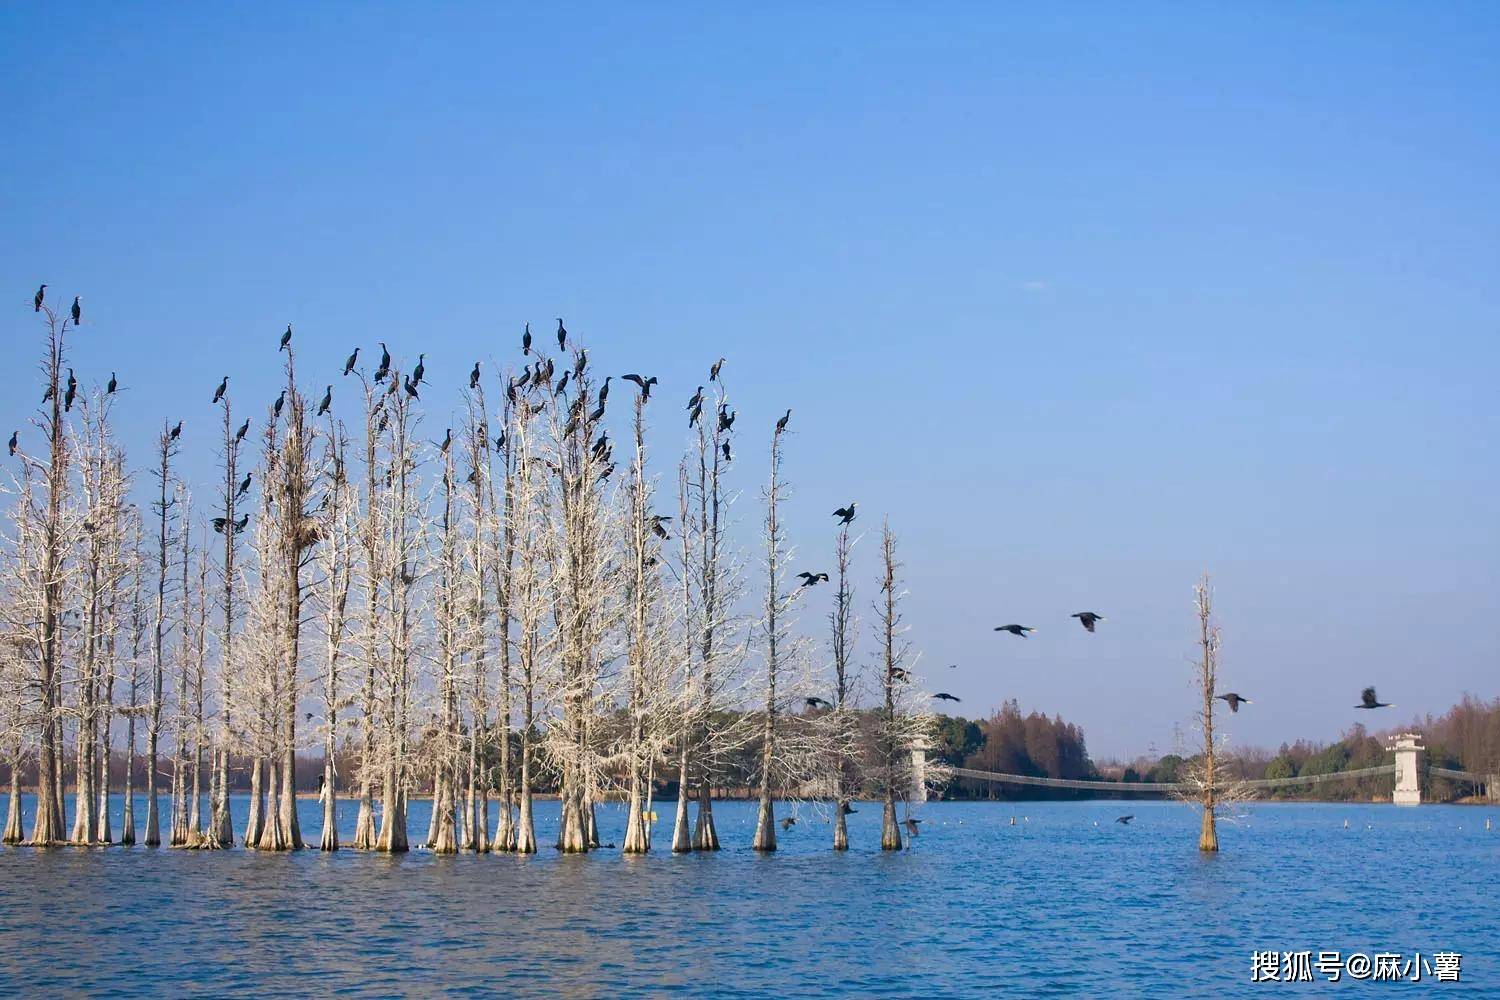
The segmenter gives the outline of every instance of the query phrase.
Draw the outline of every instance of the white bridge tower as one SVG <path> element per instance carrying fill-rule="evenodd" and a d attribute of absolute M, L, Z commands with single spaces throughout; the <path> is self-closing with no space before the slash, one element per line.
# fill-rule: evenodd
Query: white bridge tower
<path fill-rule="evenodd" d="M 1413 733 L 1402 733 L 1394 736 L 1393 741 L 1389 747 L 1395 754 L 1395 787 L 1393 797 L 1394 803 L 1399 806 L 1412 806 L 1419 805 L 1421 801 L 1419 778 L 1419 757 L 1424 748 L 1420 744 L 1420 735 Z"/>

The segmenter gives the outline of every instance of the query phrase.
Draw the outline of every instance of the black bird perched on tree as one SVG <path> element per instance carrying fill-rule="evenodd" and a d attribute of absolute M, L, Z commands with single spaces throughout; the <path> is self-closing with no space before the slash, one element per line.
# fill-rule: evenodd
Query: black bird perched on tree
<path fill-rule="evenodd" d="M 922 821 L 920 819 L 908 817 L 903 823 L 909 836 L 914 837 L 920 834 L 919 825 Z"/>
<path fill-rule="evenodd" d="M 726 431 L 731 429 L 737 415 L 729 410 L 727 404 L 721 404 L 718 416 L 718 429 L 721 431 Z"/>
<path fill-rule="evenodd" d="M 525 323 L 522 340 L 523 348 L 523 355 L 529 356 L 532 343 L 532 335 L 529 329 L 529 323 Z"/>
<path fill-rule="evenodd" d="M 282 390 L 278 398 L 273 405 L 273 419 L 279 418 L 283 408 L 285 400 L 285 390 Z"/>
<path fill-rule="evenodd" d="M 694 395 L 688 402 L 685 408 L 691 410 L 700 409 L 703 401 L 703 386 L 699 385 Z"/>
<path fill-rule="evenodd" d="M 451 444 L 451 428 L 447 428 L 445 433 L 445 437 L 439 446 L 441 453 L 446 454 L 448 451 Z"/>
<path fill-rule="evenodd" d="M 826 573 L 814 573 L 804 571 L 796 575 L 803 580 L 802 587 L 813 586 L 820 582 L 827 582 L 830 576 Z"/>
<path fill-rule="evenodd" d="M 607 376 L 598 393 L 598 401 L 602 407 L 608 396 L 612 376 Z"/>
<path fill-rule="evenodd" d="M 598 477 L 598 481 L 602 481 L 609 478 L 613 472 L 615 468 L 614 464 L 612 463 L 605 467 Z"/>
<path fill-rule="evenodd" d="M 1236 693 L 1231 692 L 1217 697 L 1221 700 L 1225 700 L 1233 712 L 1237 713 L 1240 704 L 1250 704 L 1254 703 L 1250 699 L 1242 697 Z"/>
<path fill-rule="evenodd" d="M 243 531 L 247 525 L 251 515 L 247 513 L 234 523 L 235 532 Z"/>
<path fill-rule="evenodd" d="M 384 342 L 378 342 L 382 349 L 382 356 L 378 367 L 373 379 L 377 383 L 382 382 L 390 373 L 391 358 L 387 346 Z"/>
<path fill-rule="evenodd" d="M 495 440 L 495 448 L 497 452 L 504 450 L 506 442 L 506 432 L 502 429 L 500 433 Z"/>
<path fill-rule="evenodd" d="M 248 431 L 250 424 L 250 419 L 246 418 L 245 420 L 237 431 L 234 439 L 236 443 L 243 441 Z"/>
<path fill-rule="evenodd" d="M 720 373 L 726 359 L 721 357 L 711 366 L 710 381 L 718 381 Z"/>
<path fill-rule="evenodd" d="M 564 393 L 568 384 L 569 379 L 571 375 L 571 371 L 565 370 L 563 376 L 558 382 L 554 391 L 558 394 Z"/>
<path fill-rule="evenodd" d="M 223 533 L 228 520 L 224 517 L 214 517 L 211 521 L 213 529 L 216 533 Z"/>
<path fill-rule="evenodd" d="M 81 306 L 80 297 L 75 295 L 71 308 L 71 316 L 74 326 L 81 325 Z"/>
<path fill-rule="evenodd" d="M 663 522 L 670 522 L 672 518 L 659 515 L 651 515 L 651 531 L 664 541 L 669 538 L 669 534 L 663 526 Z"/>
<path fill-rule="evenodd" d="M 589 415 L 589 419 L 590 423 L 599 421 L 605 415 L 605 403 L 601 400 L 599 404 Z"/>
<path fill-rule="evenodd" d="M 180 436 L 183 425 L 182 421 L 180 419 L 169 433 L 169 440 L 177 440 Z"/>
<path fill-rule="evenodd" d="M 240 483 L 236 494 L 236 498 L 245 494 L 250 488 L 253 472 L 247 472 Z"/>
<path fill-rule="evenodd" d="M 600 438 L 596 440 L 592 448 L 592 452 L 596 457 L 602 454 L 609 446 L 607 430 Z"/>
<path fill-rule="evenodd" d="M 530 384 L 533 373 L 529 365 L 523 368 L 523 374 L 513 382 L 515 389 L 524 389 Z"/>
<path fill-rule="evenodd" d="M 1115 822 L 1124 825 L 1128 825 L 1134 818 L 1134 814 L 1129 814 L 1118 817 Z"/>
<path fill-rule="evenodd" d="M 556 335 L 560 352 L 566 349 L 567 332 L 564 326 L 562 318 L 557 318 L 558 326 Z"/>
<path fill-rule="evenodd" d="M 694 427 L 701 417 L 702 410 L 701 405 L 691 409 L 690 414 L 689 427 Z"/>
<path fill-rule="evenodd" d="M 343 376 L 346 377 L 350 374 L 356 365 L 360 348 L 356 347 L 351 355 L 347 358 L 343 373 Z"/>
<path fill-rule="evenodd" d="M 106 394 L 114 394 L 118 387 L 117 376 L 115 372 L 111 372 L 111 378 L 107 384 L 106 389 Z"/>
<path fill-rule="evenodd" d="M 825 700 L 815 696 L 805 697 L 805 703 L 807 707 L 815 709 L 822 707 L 831 709 L 835 706 Z"/>
<path fill-rule="evenodd" d="M 909 681 L 909 674 L 905 669 L 898 667 L 891 667 L 889 672 L 892 679 L 904 682 Z"/>
<path fill-rule="evenodd" d="M 574 370 L 573 368 L 575 378 L 581 378 L 582 375 L 587 365 L 587 350 L 585 349 L 580 351 L 575 361 Z"/>
<path fill-rule="evenodd" d="M 840 525 L 847 525 L 852 522 L 856 515 L 856 504 L 852 502 L 846 507 L 837 509 L 833 512 L 833 516 L 840 518 Z"/>
<path fill-rule="evenodd" d="M 631 381 L 635 383 L 639 386 L 643 399 L 649 399 L 651 386 L 657 383 L 657 377 L 644 378 L 638 374 L 633 373 L 622 376 L 623 380 Z"/>
<path fill-rule="evenodd" d="M 45 296 L 45 290 L 48 286 L 44 283 L 40 285 L 34 297 L 34 312 L 39 312 Z"/>
<path fill-rule="evenodd" d="M 726 462 L 732 462 L 732 457 L 730 443 L 726 441 L 722 445 L 722 452 Z"/>
<path fill-rule="evenodd" d="M 222 379 L 214 393 L 211 403 L 216 404 L 222 399 L 227 389 L 228 376 L 226 374 Z"/>
<path fill-rule="evenodd" d="M 44 403 L 54 398 L 55 392 L 55 388 L 50 382 L 45 390 L 42 402 Z"/>
<path fill-rule="evenodd" d="M 776 431 L 779 433 L 785 430 L 789 422 L 791 411 L 790 407 L 783 417 L 779 419 L 776 425 Z"/>
<path fill-rule="evenodd" d="M 1361 704 L 1354 707 L 1360 709 L 1375 709 L 1385 707 L 1392 707 L 1392 703 L 1382 703 L 1377 700 L 1376 691 L 1375 687 L 1366 687 L 1361 694 Z"/>
<path fill-rule="evenodd" d="M 316 415 L 321 416 L 327 413 L 331 405 L 331 383 L 325 391 L 325 394 L 321 401 L 318 409 Z"/>
<path fill-rule="evenodd" d="M 291 342 L 292 336 L 292 326 L 289 324 L 283 335 L 281 336 L 278 351 L 286 350 Z"/>
<path fill-rule="evenodd" d="M 1093 612 L 1087 612 L 1074 613 L 1071 617 L 1077 618 L 1083 627 L 1088 632 L 1093 633 L 1097 622 L 1105 620 L 1104 617 Z"/>
<path fill-rule="evenodd" d="M 425 376 L 425 354 L 419 354 L 419 359 L 418 363 L 411 373 L 410 380 L 412 385 L 419 385 L 423 380 Z"/>
<path fill-rule="evenodd" d="M 10 457 L 14 457 L 18 448 L 18 431 L 13 431 L 8 443 L 9 453 Z"/>
<path fill-rule="evenodd" d="M 476 361 L 471 371 L 470 376 L 469 386 L 471 390 L 477 387 L 480 380 L 480 362 Z"/>
<path fill-rule="evenodd" d="M 961 702 L 960 698 L 945 692 L 938 692 L 933 697 L 937 700 Z"/>
<path fill-rule="evenodd" d="M 1007 624 L 995 628 L 994 630 L 1008 632 L 1019 637 L 1026 638 L 1029 632 L 1035 631 L 1036 628 L 1017 624 Z"/>
<path fill-rule="evenodd" d="M 404 388 L 409 397 L 416 399 L 420 399 L 416 386 L 416 384 L 410 376 L 404 378 Z"/>
<path fill-rule="evenodd" d="M 69 412 L 76 395 L 77 381 L 72 368 L 69 368 L 69 375 L 64 398 L 64 406 L 65 412 Z"/>

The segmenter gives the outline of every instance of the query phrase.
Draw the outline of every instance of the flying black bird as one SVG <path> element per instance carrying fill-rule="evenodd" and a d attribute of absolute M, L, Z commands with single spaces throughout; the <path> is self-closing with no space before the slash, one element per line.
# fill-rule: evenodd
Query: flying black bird
<path fill-rule="evenodd" d="M 247 472 L 240 483 L 236 494 L 236 498 L 245 494 L 250 488 L 253 472 Z"/>
<path fill-rule="evenodd" d="M 223 533 L 228 520 L 224 517 L 214 517 L 211 521 L 213 529 L 216 533 Z"/>
<path fill-rule="evenodd" d="M 1124 825 L 1128 825 L 1134 818 L 1134 814 L 1126 814 L 1128 815 L 1123 815 L 1116 818 L 1115 822 Z"/>
<path fill-rule="evenodd" d="M 411 377 L 407 376 L 404 381 L 404 388 L 406 392 L 411 398 L 420 399 L 416 386 Z"/>
<path fill-rule="evenodd" d="M 471 389 L 477 388 L 480 378 L 480 362 L 476 361 L 471 371 L 469 385 Z"/>
<path fill-rule="evenodd" d="M 846 507 L 837 509 L 833 512 L 833 516 L 840 518 L 840 525 L 848 525 L 856 517 L 856 504 L 852 502 Z"/>
<path fill-rule="evenodd" d="M 529 323 L 525 323 L 522 340 L 523 346 L 523 355 L 529 356 L 532 342 L 532 335 L 529 329 Z"/>
<path fill-rule="evenodd" d="M 418 385 L 423 381 L 425 374 L 425 354 L 419 354 L 419 359 L 418 363 L 411 373 L 410 379 L 413 386 Z"/>
<path fill-rule="evenodd" d="M 598 402 L 602 405 L 606 400 L 608 396 L 612 376 L 607 376 L 599 391 L 598 396 Z"/>
<path fill-rule="evenodd" d="M 1236 693 L 1231 692 L 1224 695 L 1218 696 L 1218 698 L 1227 702 L 1232 712 L 1237 713 L 1240 704 L 1250 704 L 1254 703 L 1250 699 L 1242 697 Z"/>
<path fill-rule="evenodd" d="M 725 461 L 728 462 L 732 461 L 732 457 L 730 443 L 726 441 L 722 445 L 721 449 L 724 456 Z"/>
<path fill-rule="evenodd" d="M 451 428 L 447 428 L 444 439 L 440 445 L 440 452 L 446 454 L 451 444 Z"/>
<path fill-rule="evenodd" d="M 18 431 L 13 431 L 8 443 L 9 454 L 13 458 L 18 448 Z"/>
<path fill-rule="evenodd" d="M 226 374 L 222 379 L 215 391 L 211 403 L 216 404 L 222 399 L 227 389 L 228 376 Z"/>
<path fill-rule="evenodd" d="M 805 703 L 807 707 L 815 709 L 821 706 L 822 707 L 831 709 L 835 706 L 825 700 L 815 696 L 805 698 Z"/>
<path fill-rule="evenodd" d="M 558 318 L 557 338 L 559 347 L 559 350 L 565 350 L 566 346 L 567 332 L 564 326 L 562 318 Z"/>
<path fill-rule="evenodd" d="M 118 387 L 117 377 L 115 372 L 112 372 L 111 377 L 106 387 L 106 394 L 114 394 Z"/>
<path fill-rule="evenodd" d="M 561 394 L 565 392 L 571 373 L 570 371 L 565 370 L 563 376 L 558 382 L 555 389 L 555 393 Z"/>
<path fill-rule="evenodd" d="M 691 410 L 700 409 L 703 401 L 703 386 L 699 385 L 693 397 L 688 402 L 685 408 Z"/>
<path fill-rule="evenodd" d="M 784 833 L 797 823 L 796 817 L 786 817 L 781 822 L 781 826 Z"/>
<path fill-rule="evenodd" d="M 348 358 L 347 357 L 343 373 L 345 377 L 350 374 L 356 365 L 360 348 L 357 346 Z"/>
<path fill-rule="evenodd" d="M 904 825 L 909 836 L 918 836 L 920 832 L 919 825 L 922 821 L 916 818 L 908 818 L 904 821 Z"/>
<path fill-rule="evenodd" d="M 1074 613 L 1071 617 L 1077 618 L 1085 630 L 1091 633 L 1095 631 L 1095 627 L 1097 622 L 1105 620 L 1104 617 L 1093 612 L 1087 612 Z"/>
<path fill-rule="evenodd" d="M 289 324 L 283 335 L 281 336 L 278 351 L 286 350 L 291 342 L 292 336 L 292 326 Z"/>
<path fill-rule="evenodd" d="M 235 437 L 235 442 L 237 443 L 243 440 L 247 433 L 250 425 L 250 419 L 246 418 L 245 420 L 237 431 Z"/>
<path fill-rule="evenodd" d="M 718 381 L 722 367 L 726 359 L 722 357 L 711 366 L 710 381 Z"/>
<path fill-rule="evenodd" d="M 74 326 L 81 324 L 81 308 L 80 297 L 76 295 L 71 307 L 71 315 Z"/>
<path fill-rule="evenodd" d="M 820 582 L 827 582 L 830 576 L 826 573 L 814 573 L 804 571 L 796 575 L 803 580 L 802 587 L 813 586 Z"/>
<path fill-rule="evenodd" d="M 174 440 L 179 439 L 183 424 L 181 420 L 179 420 L 169 433 L 169 440 Z"/>
<path fill-rule="evenodd" d="M 65 412 L 69 412 L 76 395 L 77 382 L 72 368 L 69 368 L 69 375 L 64 398 L 64 408 Z"/>
<path fill-rule="evenodd" d="M 331 405 L 331 383 L 325 391 L 325 394 L 321 401 L 316 414 L 318 416 L 324 415 L 329 409 Z"/>
<path fill-rule="evenodd" d="M 1392 707 L 1392 703 L 1382 703 L 1377 700 L 1376 691 L 1375 687 L 1366 687 L 1361 694 L 1361 704 L 1354 707 L 1360 709 L 1375 709 L 1385 707 Z"/>
<path fill-rule="evenodd" d="M 1008 632 L 1014 635 L 1022 638 L 1026 638 L 1029 632 L 1035 631 L 1036 628 L 1017 624 L 1006 624 L 1008 625 L 998 626 L 993 630 Z"/>
<path fill-rule="evenodd" d="M 657 515 L 651 515 L 651 531 L 663 540 L 670 538 L 669 534 L 663 526 L 663 522 L 669 522 L 673 518 Z"/>
<path fill-rule="evenodd" d="M 273 405 L 273 419 L 279 418 L 283 408 L 285 400 L 285 390 L 282 390 L 278 398 Z"/>
<path fill-rule="evenodd" d="M 945 692 L 938 692 L 933 697 L 937 700 L 958 702 L 962 702 L 960 698 Z"/>
<path fill-rule="evenodd" d="M 909 681 L 909 674 L 905 669 L 898 667 L 891 667 L 889 671 L 891 678 L 898 681 L 905 682 Z"/>
<path fill-rule="evenodd" d="M 654 377 L 644 378 L 638 374 L 633 373 L 622 376 L 623 380 L 631 381 L 637 384 L 640 388 L 643 399 L 649 399 L 651 385 L 656 384 L 658 380 Z"/>
<path fill-rule="evenodd" d="M 34 297 L 34 312 L 39 312 L 45 296 L 45 290 L 47 286 L 45 283 L 40 285 Z"/>
<path fill-rule="evenodd" d="M 779 433 L 785 430 L 789 422 L 791 411 L 790 407 L 783 417 L 779 419 L 776 425 L 776 431 Z"/>

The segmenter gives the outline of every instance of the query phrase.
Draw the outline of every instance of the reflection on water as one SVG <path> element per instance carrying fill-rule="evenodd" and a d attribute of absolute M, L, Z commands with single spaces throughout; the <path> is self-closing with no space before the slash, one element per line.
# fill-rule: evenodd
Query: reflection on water
<path fill-rule="evenodd" d="M 0 984 L 23 984 L 9 995 L 109 992 L 116 995 L 459 994 L 814 996 L 835 992 L 887 996 L 1102 993 L 1166 996 L 1248 993 L 1251 949 L 1463 953 L 1463 981 L 1480 990 L 1497 987 L 1500 929 L 1493 888 L 1500 880 L 1500 828 L 1497 808 L 1257 804 L 1242 821 L 1221 826 L 1221 855 L 1198 855 L 1196 813 L 1176 803 L 929 803 L 912 850 L 895 855 L 878 852 L 879 807 L 866 803 L 850 820 L 851 852 L 831 853 L 826 817 L 805 806 L 774 857 L 750 853 L 753 803 L 716 804 L 723 853 L 674 857 L 660 846 L 670 833 L 672 803 L 659 804 L 658 845 L 648 858 L 623 858 L 613 849 L 573 858 L 544 847 L 534 858 L 301 852 L 295 855 L 131 849 L 0 849 Z M 621 842 L 624 810 L 614 805 L 599 808 L 602 840 Z M 556 832 L 556 802 L 538 802 L 538 842 L 550 846 Z M 304 837 L 316 844 L 322 816 L 316 801 L 299 802 Z M 428 805 L 414 801 L 409 826 L 415 841 L 427 831 Z M 1379 986 L 1408 996 L 1453 986 L 1429 983 Z M 352 838 L 355 804 L 340 803 L 342 836 Z M 1112 822 L 1125 811 L 1138 817 L 1129 827 Z"/>

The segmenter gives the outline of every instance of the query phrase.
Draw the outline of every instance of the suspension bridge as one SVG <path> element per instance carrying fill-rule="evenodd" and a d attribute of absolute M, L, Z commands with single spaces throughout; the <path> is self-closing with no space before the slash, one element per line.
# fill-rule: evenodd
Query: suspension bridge
<path fill-rule="evenodd" d="M 1390 775 L 1396 777 L 1391 800 L 1398 805 L 1416 805 L 1421 803 L 1420 759 L 1423 749 L 1418 734 L 1405 733 L 1394 737 L 1388 749 L 1394 753 L 1393 763 L 1329 773 L 1245 780 L 1229 778 L 1224 784 L 1261 791 Z M 986 771 L 954 766 L 951 770 L 953 777 L 1015 785 L 1087 791 L 1105 794 L 1156 794 L 1195 793 L 1201 791 L 1201 786 L 1191 782 L 1134 782 L 1056 778 Z M 1491 798 L 1500 793 L 1500 779 L 1447 768 L 1428 767 L 1429 775 L 1473 784 L 1476 792 L 1487 786 Z M 920 788 L 925 774 L 925 752 L 914 750 L 914 764 Z"/>

